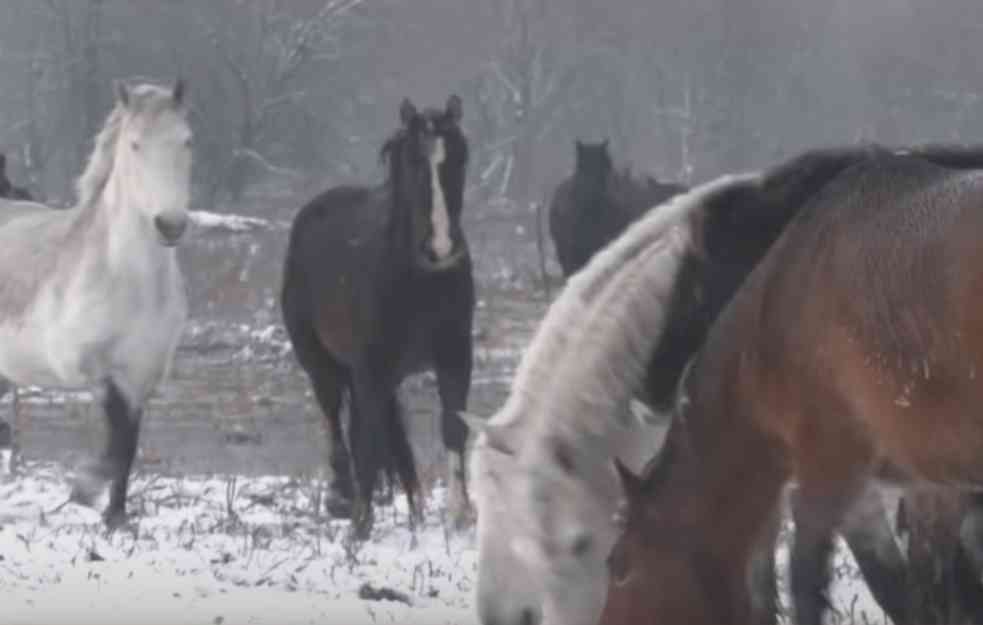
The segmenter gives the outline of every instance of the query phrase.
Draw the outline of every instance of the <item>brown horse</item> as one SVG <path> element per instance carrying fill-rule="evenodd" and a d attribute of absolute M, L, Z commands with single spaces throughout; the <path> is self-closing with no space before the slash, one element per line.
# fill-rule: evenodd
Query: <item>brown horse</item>
<path fill-rule="evenodd" d="M 983 256 L 977 251 L 983 229 L 983 175 L 951 168 L 947 158 L 933 162 L 918 155 L 881 152 L 848 166 L 827 183 L 795 216 L 712 326 L 688 376 L 681 383 L 674 425 L 649 475 L 640 482 L 621 472 L 630 503 L 625 534 L 612 553 L 612 573 L 623 582 L 610 587 L 603 624 L 659 622 L 746 623 L 753 618 L 744 578 L 757 536 L 766 529 L 785 483 L 792 479 L 798 486 L 793 503 L 797 524 L 791 559 L 791 581 L 797 624 L 819 624 L 825 604 L 814 588 L 826 586 L 832 534 L 868 483 L 884 479 L 908 486 L 983 487 L 983 468 L 978 451 L 983 442 L 983 421 L 973 410 L 983 397 L 983 387 L 976 377 L 976 364 L 982 355 Z M 964 158 L 979 160 L 980 153 L 965 151 Z"/>
<path fill-rule="evenodd" d="M 405 377 L 425 369 L 435 369 L 442 410 L 442 436 L 448 452 L 449 513 L 459 527 L 471 522 L 463 459 L 468 430 L 457 414 L 466 408 L 472 373 L 472 325 L 475 300 L 471 258 L 461 224 L 468 144 L 459 124 L 462 112 L 461 98 L 451 95 L 444 109 L 419 110 L 407 99 L 401 103 L 399 128 L 381 149 L 389 170 L 388 180 L 377 188 L 346 186 L 331 188 L 304 205 L 293 222 L 286 256 L 281 301 L 283 319 L 298 361 L 306 372 L 326 418 L 333 478 L 328 508 L 337 516 L 351 515 L 355 537 L 367 538 L 373 524 L 372 500 L 380 475 L 399 480 L 409 501 L 412 518 L 418 516 L 416 497 L 420 488 L 413 454 L 395 391 Z M 344 394 L 350 395 L 349 451 L 342 428 L 341 407 Z"/>

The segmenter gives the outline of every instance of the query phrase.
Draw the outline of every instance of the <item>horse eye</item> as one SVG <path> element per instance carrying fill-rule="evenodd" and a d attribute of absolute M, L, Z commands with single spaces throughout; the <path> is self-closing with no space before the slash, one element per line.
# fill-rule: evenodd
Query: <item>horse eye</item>
<path fill-rule="evenodd" d="M 590 549 L 592 545 L 592 539 L 590 535 L 586 534 L 581 534 L 572 542 L 572 552 L 575 557 L 580 557 L 586 554 Z"/>
<path fill-rule="evenodd" d="M 131 141 L 131 149 L 134 151 L 139 151 L 140 147 L 140 144 L 136 141 Z"/>

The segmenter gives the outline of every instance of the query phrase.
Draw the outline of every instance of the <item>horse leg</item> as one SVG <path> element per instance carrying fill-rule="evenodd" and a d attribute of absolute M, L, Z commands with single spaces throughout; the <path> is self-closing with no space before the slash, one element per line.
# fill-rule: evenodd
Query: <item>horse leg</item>
<path fill-rule="evenodd" d="M 73 487 L 70 500 L 90 506 L 106 481 L 110 481 L 109 503 L 103 515 L 108 528 L 113 529 L 121 525 L 126 519 L 126 498 L 130 473 L 137 448 L 142 411 L 126 398 L 115 382 L 108 381 L 105 388 L 103 401 L 107 428 L 107 445 L 95 467 L 84 471 Z"/>
<path fill-rule="evenodd" d="M 352 538 L 361 541 L 369 539 L 374 522 L 373 499 L 379 473 L 383 467 L 382 455 L 390 453 L 384 433 L 380 433 L 383 423 L 387 391 L 374 382 L 374 377 L 366 367 L 359 367 L 352 375 L 351 409 L 349 431 L 355 489 L 351 517 Z"/>
<path fill-rule="evenodd" d="M 330 470 L 330 479 L 325 507 L 328 513 L 335 518 L 349 518 L 352 513 L 353 486 L 352 482 L 351 463 L 343 432 L 341 414 L 341 403 L 347 375 L 345 369 L 326 353 L 321 353 L 317 363 L 311 363 L 307 371 L 314 393 L 325 419 L 324 428 L 327 445 L 327 465 Z"/>
<path fill-rule="evenodd" d="M 833 549 L 835 532 L 861 492 L 866 481 L 869 456 L 865 448 L 850 448 L 850 435 L 841 438 L 840 444 L 833 448 L 821 449 L 814 443 L 806 453 L 812 455 L 803 462 L 797 476 L 798 488 L 791 499 L 795 530 L 790 562 L 790 589 L 793 602 L 794 621 L 799 625 L 821 625 L 823 614 L 828 605 L 829 565 Z M 826 450 L 840 452 L 834 458 L 815 454 Z"/>
<path fill-rule="evenodd" d="M 436 372 L 441 405 L 442 438 L 447 454 L 448 513 L 454 528 L 460 530 L 470 526 L 474 519 L 467 488 L 466 467 L 464 455 L 469 429 L 459 414 L 466 409 L 470 389 L 472 369 L 472 341 L 469 321 L 456 332 L 448 332 L 439 336 L 435 351 Z"/>
<path fill-rule="evenodd" d="M 351 513 L 353 489 L 350 457 L 345 442 L 341 416 L 341 406 L 344 389 L 351 384 L 348 370 L 335 359 L 323 346 L 311 323 L 306 307 L 298 304 L 298 288 L 284 290 L 282 306 L 283 319 L 295 356 L 308 378 L 325 420 L 324 425 L 328 456 L 326 464 L 331 474 L 328 496 L 325 506 L 328 513 L 337 518 L 349 518 Z"/>
<path fill-rule="evenodd" d="M 6 394 L 8 390 L 14 391 L 12 402 L 12 418 L 10 422 L 0 419 L 0 474 L 13 473 L 16 469 L 17 459 L 19 448 L 19 425 L 16 389 L 6 379 L 0 378 L 0 399 Z"/>
<path fill-rule="evenodd" d="M 876 486 L 869 484 L 847 516 L 841 533 L 850 548 L 871 593 L 893 622 L 898 625 L 910 622 L 907 595 L 907 563 L 895 539 L 885 507 Z"/>
<path fill-rule="evenodd" d="M 753 620 L 756 625 L 778 625 L 778 593 L 775 561 L 777 540 L 779 535 L 782 519 L 780 505 L 763 530 L 761 536 L 757 542 L 749 563 L 748 579 Z"/>
<path fill-rule="evenodd" d="M 959 543 L 956 551 L 953 574 L 955 583 L 955 590 L 961 609 L 976 623 L 983 623 L 983 570 L 983 495 L 974 492 L 968 498 L 967 508 L 959 527 Z"/>

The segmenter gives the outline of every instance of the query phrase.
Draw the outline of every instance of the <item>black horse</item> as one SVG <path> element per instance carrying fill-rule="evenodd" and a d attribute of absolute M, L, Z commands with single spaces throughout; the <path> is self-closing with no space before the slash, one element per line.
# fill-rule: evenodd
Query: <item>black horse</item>
<path fill-rule="evenodd" d="M 8 178 L 6 170 L 6 155 L 0 152 L 0 198 L 6 199 L 23 200 L 33 200 L 32 196 L 26 189 L 13 185 Z"/>
<path fill-rule="evenodd" d="M 380 476 L 399 480 L 408 498 L 413 520 L 419 519 L 419 479 L 395 392 L 405 376 L 431 367 L 436 373 L 442 409 L 442 437 L 448 453 L 449 509 L 457 527 L 471 520 L 463 457 L 468 429 L 458 414 L 466 408 L 472 373 L 472 326 L 475 298 L 470 253 L 460 222 L 469 145 L 460 127 L 462 102 L 453 94 L 444 108 L 419 111 L 407 98 L 400 106 L 401 126 L 382 148 L 380 157 L 388 166 L 388 180 L 378 188 L 339 186 L 320 194 L 300 210 L 291 229 L 281 296 L 283 318 L 297 358 L 308 375 L 326 419 L 333 476 L 328 508 L 335 516 L 351 515 L 355 537 L 367 539 L 373 524 L 372 498 Z M 345 390 L 351 395 L 347 450 L 339 411 Z"/>
<path fill-rule="evenodd" d="M 593 145 L 576 140 L 575 172 L 560 184 L 555 191 L 549 207 L 549 228 L 564 276 L 568 277 L 584 266 L 591 257 L 649 209 L 686 190 L 685 186 L 672 183 L 662 183 L 651 177 L 636 178 L 628 171 L 618 172 L 614 170 L 607 140 Z"/>

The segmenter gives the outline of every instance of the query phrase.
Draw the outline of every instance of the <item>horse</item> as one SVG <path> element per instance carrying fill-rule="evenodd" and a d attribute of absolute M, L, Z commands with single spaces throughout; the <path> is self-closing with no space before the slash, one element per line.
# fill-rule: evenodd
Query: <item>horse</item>
<path fill-rule="evenodd" d="M 914 489 L 978 490 L 983 484 L 983 471 L 978 459 L 983 429 L 972 408 L 981 395 L 974 368 L 979 355 L 977 302 L 980 280 L 977 251 L 983 182 L 979 171 L 960 171 L 911 154 L 885 152 L 842 171 L 800 211 L 717 318 L 680 389 L 680 408 L 663 452 L 640 485 L 625 481 L 630 503 L 623 552 L 630 561 L 640 560 L 648 575 L 643 585 L 612 586 L 608 598 L 611 613 L 601 623 L 638 622 L 622 616 L 633 602 L 689 622 L 742 622 L 748 604 L 734 580 L 747 558 L 747 535 L 763 525 L 763 511 L 775 502 L 789 479 L 798 485 L 794 501 L 799 521 L 793 544 L 790 573 L 796 623 L 819 624 L 825 602 L 804 590 L 826 582 L 831 544 L 827 536 L 848 511 L 859 491 L 872 481 L 884 481 Z M 657 591 L 656 581 L 667 572 L 658 562 L 673 560 L 688 578 L 674 588 L 677 597 L 714 602 L 711 617 Z M 708 519 L 727 504 L 727 537 Z M 686 545 L 664 539 L 670 529 L 686 532 Z"/>
<path fill-rule="evenodd" d="M 624 313 L 602 297 L 592 305 L 586 295 L 599 292 L 621 266 L 669 230 L 698 235 L 699 244 L 679 259 L 675 253 L 649 280 L 666 280 L 650 322 L 659 326 L 653 337 L 635 336 L 640 345 L 621 346 L 645 362 L 631 371 L 644 385 L 658 408 L 669 408 L 687 359 L 700 347 L 708 327 L 748 273 L 804 203 L 845 168 L 876 153 L 874 149 L 852 148 L 811 152 L 763 174 L 726 177 L 691 190 L 646 215 L 574 277 L 550 309 L 517 371 L 509 399 L 493 420 L 468 419 L 479 434 L 472 458 L 472 474 L 481 476 L 475 487 L 479 510 L 479 612 L 490 615 L 485 623 L 536 623 L 544 612 L 557 611 L 556 622 L 595 623 L 605 582 L 604 559 L 619 532 L 605 516 L 616 506 L 617 479 L 606 459 L 611 436 L 620 429 L 609 417 L 625 397 L 612 398 L 611 389 L 577 372 L 585 362 L 581 351 L 567 363 L 560 362 L 570 343 L 595 341 L 607 350 L 619 330 L 618 315 Z M 539 574 L 534 577 L 557 583 L 532 594 L 516 597 L 496 592 L 505 566 L 514 564 L 516 549 Z M 893 544 L 890 528 L 863 519 L 858 525 L 863 531 L 878 530 L 850 545 L 866 542 L 876 565 L 881 547 Z M 969 168 L 983 164 L 976 154 L 943 148 L 926 148 L 920 151 L 941 163 Z M 589 544 L 590 550 L 572 550 L 573 543 L 556 543 L 569 527 L 582 530 L 578 546 Z M 592 371 L 610 383 L 615 363 L 609 362 Z M 583 330 L 592 315 L 600 328 Z M 618 289 L 603 291 L 615 299 Z M 482 533 L 482 515 L 488 520 Z"/>
<path fill-rule="evenodd" d="M 597 251 L 616 237 L 649 209 L 686 190 L 685 186 L 673 183 L 663 183 L 649 176 L 637 179 L 629 170 L 615 171 L 607 142 L 587 143 L 575 140 L 575 171 L 555 189 L 548 209 L 549 227 L 559 261 L 565 278 L 580 270 Z M 536 224 L 543 223 L 541 216 Z"/>
<path fill-rule="evenodd" d="M 77 205 L 68 212 L 28 202 L 0 203 L 0 373 L 4 387 L 30 385 L 67 389 L 93 389 L 105 412 L 107 439 L 102 455 L 83 466 L 73 480 L 69 501 L 91 506 L 109 482 L 109 502 L 102 515 L 107 528 L 114 529 L 126 522 L 126 495 L 145 402 L 168 373 L 187 315 L 187 300 L 175 249 L 187 229 L 192 155 L 184 82 L 180 78 L 171 86 L 115 84 L 115 103 L 97 137 L 87 164 L 77 182 Z"/>
<path fill-rule="evenodd" d="M 6 168 L 6 155 L 0 152 L 0 199 L 6 199 L 32 201 L 33 197 L 27 189 L 13 185 L 8 178 Z"/>
<path fill-rule="evenodd" d="M 336 517 L 351 516 L 354 539 L 368 538 L 373 524 L 372 497 L 380 474 L 399 480 L 409 503 L 412 521 L 418 520 L 419 481 L 395 389 L 404 377 L 428 369 L 435 370 L 442 411 L 442 437 L 448 456 L 448 511 L 456 528 L 469 525 L 471 512 L 465 477 L 464 453 L 468 430 L 457 414 L 466 408 L 472 373 L 472 330 L 475 296 L 471 257 L 461 222 L 469 144 L 460 127 L 462 101 L 451 94 L 444 109 L 418 110 L 408 98 L 400 103 L 400 127 L 382 146 L 381 158 L 388 166 L 388 179 L 378 188 L 342 186 L 326 190 L 301 208 L 292 225 L 284 268 L 281 301 L 283 320 L 298 360 L 308 377 L 325 418 L 331 476 L 327 509 Z M 350 394 L 349 451 L 344 442 L 340 410 L 344 392 Z"/>

